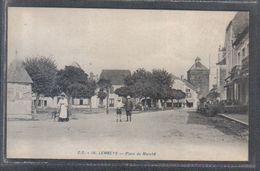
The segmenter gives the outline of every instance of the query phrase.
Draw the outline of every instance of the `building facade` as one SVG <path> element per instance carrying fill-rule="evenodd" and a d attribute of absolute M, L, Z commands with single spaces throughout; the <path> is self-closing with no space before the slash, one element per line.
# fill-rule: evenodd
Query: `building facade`
<path fill-rule="evenodd" d="M 208 68 L 204 66 L 201 62 L 201 60 L 198 56 L 195 60 L 195 62 L 192 66 L 187 72 L 187 81 L 193 85 L 193 86 L 197 88 L 199 98 L 206 97 L 209 91 L 209 76 L 210 72 Z"/>
<path fill-rule="evenodd" d="M 22 62 L 15 60 L 9 65 L 7 73 L 7 118 L 18 118 L 31 119 L 32 117 L 32 84 L 32 80 L 29 75 L 24 68 Z"/>
<path fill-rule="evenodd" d="M 226 53 L 226 49 L 223 47 L 219 47 L 218 54 L 218 63 L 216 64 L 217 66 L 217 77 L 216 88 L 217 86 L 216 90 L 219 94 L 220 95 L 219 99 L 222 100 L 226 100 L 226 95 L 225 80 L 227 72 L 226 69 L 227 65 L 226 64 L 226 59 L 225 57 Z"/>
<path fill-rule="evenodd" d="M 181 107 L 187 108 L 191 108 L 196 109 L 198 104 L 199 99 L 198 96 L 197 88 L 190 83 L 186 80 L 181 77 L 181 78 L 174 76 L 173 77 L 174 81 L 173 88 L 185 92 L 186 96 L 185 99 L 181 100 Z M 177 103 L 176 101 L 175 103 Z"/>
<path fill-rule="evenodd" d="M 246 105 L 248 104 L 248 79 L 249 71 L 248 73 L 249 61 L 249 12 L 238 12 L 229 24 L 226 30 L 225 46 L 226 48 L 226 56 L 225 54 L 227 68 L 226 72 L 226 76 L 225 83 L 227 100 L 233 104 Z"/>

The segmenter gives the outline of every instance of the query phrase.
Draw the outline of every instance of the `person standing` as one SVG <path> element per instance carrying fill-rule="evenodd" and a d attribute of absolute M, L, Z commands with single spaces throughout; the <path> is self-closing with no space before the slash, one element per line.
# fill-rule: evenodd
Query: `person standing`
<path fill-rule="evenodd" d="M 129 120 L 131 123 L 131 116 L 133 108 L 133 103 L 130 99 L 130 96 L 127 96 L 127 100 L 125 106 L 126 114 L 127 118 L 127 122 Z"/>
<path fill-rule="evenodd" d="M 57 108 L 58 108 L 59 118 L 59 122 L 69 121 L 68 112 L 68 101 L 65 96 L 65 93 L 63 93 L 62 92 L 61 97 L 59 100 Z"/>
<path fill-rule="evenodd" d="M 121 98 L 118 98 L 117 101 L 116 108 L 117 120 L 116 118 L 117 123 L 119 120 L 121 123 L 122 119 L 121 121 L 122 110 L 123 104 Z"/>

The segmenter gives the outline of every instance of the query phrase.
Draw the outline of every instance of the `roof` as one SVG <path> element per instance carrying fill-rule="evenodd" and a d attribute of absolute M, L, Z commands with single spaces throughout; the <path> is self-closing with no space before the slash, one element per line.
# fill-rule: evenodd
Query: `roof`
<path fill-rule="evenodd" d="M 112 85 L 124 85 L 124 80 L 127 76 L 131 75 L 131 74 L 130 70 L 102 70 L 101 74 L 100 75 L 100 79 L 103 79 L 110 80 Z"/>
<path fill-rule="evenodd" d="M 188 80 L 183 79 L 182 81 L 186 84 L 185 85 L 195 91 L 197 91 L 197 89 L 194 85 L 187 81 Z"/>
<path fill-rule="evenodd" d="M 7 82 L 10 83 L 25 83 L 29 84 L 33 83 L 32 79 L 31 78 L 25 69 L 21 61 L 15 60 L 13 61 L 12 61 L 8 68 L 7 77 Z"/>
<path fill-rule="evenodd" d="M 249 24 L 249 13 L 247 12 L 238 12 L 234 17 L 232 20 L 232 27 L 234 35 L 236 38 L 246 29 L 248 28 Z"/>
<path fill-rule="evenodd" d="M 185 79 L 182 79 L 178 77 L 173 74 L 172 75 L 173 80 L 179 80 L 183 82 L 186 86 L 195 91 L 197 91 L 197 88 L 192 84 Z"/>
<path fill-rule="evenodd" d="M 200 62 L 199 61 L 197 62 L 191 66 L 191 68 L 187 71 L 194 70 L 210 70 Z"/>

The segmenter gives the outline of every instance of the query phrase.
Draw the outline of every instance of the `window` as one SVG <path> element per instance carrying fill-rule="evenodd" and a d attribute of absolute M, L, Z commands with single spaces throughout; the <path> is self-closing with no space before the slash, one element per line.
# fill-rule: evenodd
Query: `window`
<path fill-rule="evenodd" d="M 114 99 L 112 98 L 110 99 L 109 100 L 109 107 L 114 107 Z"/>
<path fill-rule="evenodd" d="M 187 98 L 191 98 L 191 94 L 190 89 L 186 88 L 186 96 Z"/>
<path fill-rule="evenodd" d="M 241 55 L 239 51 L 237 56 L 238 58 L 238 65 L 242 64 L 241 63 Z"/>
<path fill-rule="evenodd" d="M 242 51 L 242 57 L 245 57 L 245 48 L 243 48 Z"/>
<path fill-rule="evenodd" d="M 42 104 L 42 100 L 39 100 L 38 102 L 38 106 L 41 106 Z"/>
<path fill-rule="evenodd" d="M 46 108 L 47 104 L 47 100 L 44 100 L 44 105 Z"/>
<path fill-rule="evenodd" d="M 83 105 L 83 99 L 80 99 L 79 104 L 79 105 Z"/>

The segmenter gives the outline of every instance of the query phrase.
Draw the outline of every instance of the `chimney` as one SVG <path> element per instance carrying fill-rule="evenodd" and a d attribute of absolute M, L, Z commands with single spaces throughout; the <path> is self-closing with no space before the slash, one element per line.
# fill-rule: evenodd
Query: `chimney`
<path fill-rule="evenodd" d="M 196 64 L 202 60 L 198 57 L 195 59 L 195 62 Z"/>

